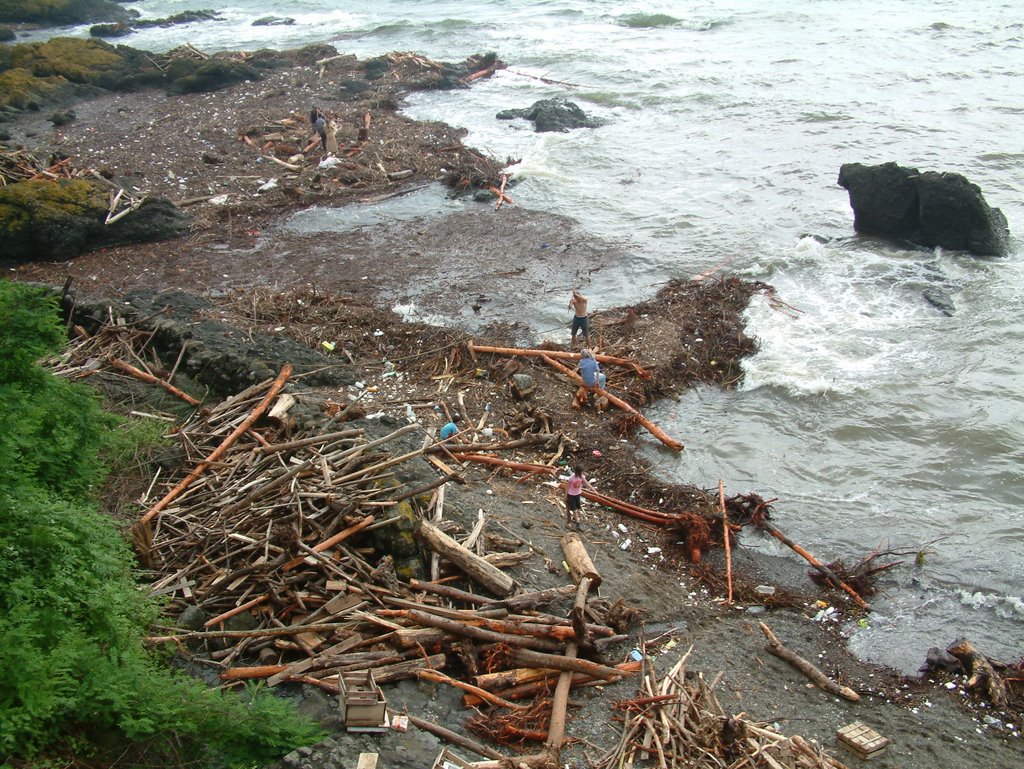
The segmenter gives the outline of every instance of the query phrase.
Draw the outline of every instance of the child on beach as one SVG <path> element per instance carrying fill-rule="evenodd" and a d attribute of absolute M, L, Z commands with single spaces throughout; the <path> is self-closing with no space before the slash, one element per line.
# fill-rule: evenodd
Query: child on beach
<path fill-rule="evenodd" d="M 568 479 L 566 491 L 566 504 L 567 526 L 568 530 L 580 530 L 580 516 L 582 492 L 584 488 L 592 492 L 596 491 L 584 474 L 582 469 L 579 465 L 575 465 L 572 473 Z"/>

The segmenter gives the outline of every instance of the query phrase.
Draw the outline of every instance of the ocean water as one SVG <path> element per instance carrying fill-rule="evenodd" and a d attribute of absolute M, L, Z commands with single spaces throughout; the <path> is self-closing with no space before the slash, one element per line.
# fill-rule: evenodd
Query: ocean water
<path fill-rule="evenodd" d="M 280 4 L 256 0 L 217 6 L 226 20 L 140 32 L 118 41 L 159 52 L 187 42 L 205 50 L 298 46 L 321 41 L 364 58 L 399 49 L 450 62 L 493 49 L 510 67 L 466 90 L 411 96 L 407 114 L 466 127 L 470 144 L 502 158 L 515 158 L 516 204 L 573 216 L 591 233 L 625 245 L 631 257 L 617 272 L 601 271 L 585 289 L 599 308 L 648 299 L 668 277 L 696 275 L 714 266 L 774 285 L 786 308 L 756 298 L 747 315 L 748 329 L 762 344 L 737 392 L 700 391 L 657 406 L 652 416 L 688 445 L 682 456 L 663 453 L 652 440 L 645 450 L 671 480 L 775 497 L 776 525 L 822 559 L 854 561 L 880 547 L 909 551 L 906 565 L 889 573 L 865 628 L 852 628 L 851 646 L 860 656 L 913 673 L 929 648 L 967 635 L 988 655 L 1008 660 L 1024 656 L 1024 434 L 1021 362 L 1024 345 L 1022 248 L 1002 260 L 912 249 L 854 235 L 847 193 L 835 183 L 842 162 L 895 162 L 925 170 L 962 172 L 1007 216 L 1012 234 L 1024 232 L 1024 140 L 1020 74 L 1024 67 L 1024 19 L 1017 4 L 1002 2 L 804 0 L 652 3 L 603 0 L 479 0 L 475 3 L 378 0 L 358 6 L 311 0 Z M 565 134 L 537 134 L 523 121 L 496 121 L 495 112 L 555 96 L 570 98 L 604 125 Z M 154 0 L 127 4 L 152 18 L 199 6 L 189 0 Z M 561 295 L 553 292 L 550 311 L 531 321 L 543 330 L 566 322 Z M 949 317 L 925 300 L 925 291 L 943 293 L 956 307 Z M 789 555 L 775 542 L 749 535 L 745 543 L 764 552 Z M 290 15 L 292 27 L 251 27 L 254 18 Z M 924 565 L 914 566 L 914 552 L 924 549 Z"/>

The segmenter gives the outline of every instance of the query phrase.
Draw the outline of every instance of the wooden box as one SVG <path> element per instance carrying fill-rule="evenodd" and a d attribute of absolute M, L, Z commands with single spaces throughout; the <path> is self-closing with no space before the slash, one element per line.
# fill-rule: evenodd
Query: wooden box
<path fill-rule="evenodd" d="M 385 723 L 386 707 L 386 699 L 374 680 L 371 670 L 349 673 L 342 673 L 339 677 L 339 707 L 341 719 L 347 727 L 380 727 Z"/>
<path fill-rule="evenodd" d="M 464 760 L 451 751 L 446 748 L 440 752 L 433 764 L 432 769 L 471 769 L 472 764 Z"/>
<path fill-rule="evenodd" d="M 876 731 L 859 720 L 839 729 L 836 734 L 838 743 L 851 750 L 862 759 L 870 759 L 884 752 L 889 743 L 889 739 L 882 736 Z"/>

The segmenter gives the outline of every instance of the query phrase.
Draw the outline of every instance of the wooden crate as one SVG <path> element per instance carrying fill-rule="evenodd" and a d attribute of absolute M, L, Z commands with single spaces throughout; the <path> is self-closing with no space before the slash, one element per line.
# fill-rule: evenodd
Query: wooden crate
<path fill-rule="evenodd" d="M 861 758 L 870 759 L 884 752 L 889 743 L 889 739 L 884 737 L 861 721 L 857 721 L 839 729 L 836 734 L 838 742 L 856 753 Z"/>
<path fill-rule="evenodd" d="M 471 769 L 472 764 L 466 761 L 445 747 L 437 757 L 432 765 L 432 769 Z"/>
<path fill-rule="evenodd" d="M 348 727 L 381 727 L 385 720 L 386 708 L 386 699 L 374 680 L 371 670 L 352 673 L 342 673 L 339 677 L 339 710 L 342 721 Z"/>

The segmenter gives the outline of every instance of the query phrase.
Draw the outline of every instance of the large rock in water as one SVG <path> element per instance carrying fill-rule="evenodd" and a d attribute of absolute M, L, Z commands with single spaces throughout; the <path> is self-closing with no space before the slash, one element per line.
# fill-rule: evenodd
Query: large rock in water
<path fill-rule="evenodd" d="M 537 132 L 564 132 L 581 127 L 596 127 L 598 123 L 588 118 L 584 112 L 576 103 L 563 99 L 547 99 L 536 102 L 528 108 L 504 110 L 496 114 L 496 118 L 500 120 L 510 120 L 518 118 L 523 118 L 533 121 Z"/>
<path fill-rule="evenodd" d="M 985 200 L 980 189 L 960 174 L 931 172 L 920 173 L 917 169 L 905 168 L 891 162 L 879 165 L 842 164 L 837 183 L 847 189 L 855 217 L 854 226 L 857 232 L 869 235 L 908 240 L 919 245 L 971 252 L 981 256 L 1005 256 L 1009 247 L 1009 232 L 1006 218 L 999 209 L 990 207 Z"/>

